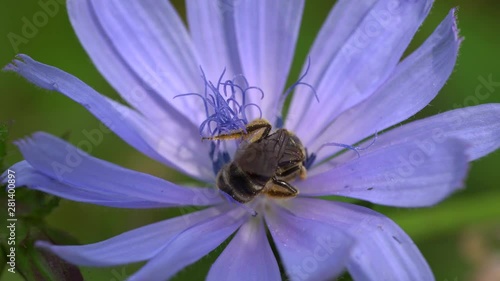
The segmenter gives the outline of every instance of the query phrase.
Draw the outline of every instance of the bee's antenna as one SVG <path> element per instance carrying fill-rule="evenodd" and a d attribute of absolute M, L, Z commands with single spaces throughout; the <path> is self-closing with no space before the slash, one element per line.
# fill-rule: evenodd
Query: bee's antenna
<path fill-rule="evenodd" d="M 219 190 L 220 192 L 227 201 L 231 203 L 236 204 L 243 208 L 248 212 L 254 217 L 256 217 L 258 214 L 255 210 L 248 206 L 242 203 L 235 200 L 235 199 L 225 192 L 221 190 Z"/>

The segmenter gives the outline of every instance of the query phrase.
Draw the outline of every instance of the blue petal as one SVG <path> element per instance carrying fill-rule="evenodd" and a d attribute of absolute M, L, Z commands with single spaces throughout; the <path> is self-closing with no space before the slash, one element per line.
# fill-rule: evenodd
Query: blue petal
<path fill-rule="evenodd" d="M 185 231 L 191 228 L 196 228 L 207 221 L 211 221 L 215 218 L 225 217 L 224 213 L 228 211 L 228 205 L 219 207 L 215 207 L 186 215 L 177 217 L 132 230 L 98 243 L 78 246 L 67 246 L 55 245 L 42 241 L 37 242 L 37 246 L 49 250 L 65 260 L 77 265 L 88 266 L 110 266 L 130 263 L 148 260 L 154 257 L 165 249 L 169 244 L 183 236 Z"/>
<path fill-rule="evenodd" d="M 500 148 L 500 104 L 484 104 L 482 105 L 474 106 L 457 109 L 408 123 L 403 126 L 397 127 L 377 138 L 373 144 L 374 148 L 381 149 L 385 147 L 410 140 L 414 140 L 421 150 L 427 153 L 432 153 L 439 147 L 435 146 L 450 138 L 462 139 L 467 145 L 466 155 L 468 156 L 468 160 L 472 161 L 484 156 Z M 331 160 L 320 165 L 313 170 L 309 175 L 313 175 L 327 171 L 340 163 L 345 163 L 355 158 L 357 154 L 349 152 L 336 157 Z M 359 145 L 361 147 L 368 147 L 374 139 L 370 139 Z"/>
<path fill-rule="evenodd" d="M 90 191 L 80 187 L 63 183 L 56 180 L 41 173 L 35 169 L 25 161 L 21 161 L 9 168 L 17 173 L 15 174 L 19 176 L 16 181 L 17 187 L 27 186 L 32 189 L 37 190 L 70 200 L 80 202 L 118 208 L 162 208 L 166 207 L 177 206 L 177 204 L 173 204 L 147 201 L 141 199 L 133 198 L 124 195 L 116 194 L 110 195 L 104 191 L 102 192 L 94 190 Z M 1 176 L 6 177 L 6 172 Z M 4 178 L 3 183 L 7 182 Z"/>
<path fill-rule="evenodd" d="M 310 134 L 305 142 L 311 152 L 316 151 L 322 144 L 333 141 L 338 143 L 353 144 L 375 133 L 407 119 L 425 107 L 437 94 L 449 77 L 455 64 L 461 40 L 458 36 L 454 12 L 453 10 L 422 46 L 398 65 L 389 79 L 370 97 L 339 116 L 332 124 L 322 131 L 320 137 Z M 333 149 L 324 149 L 318 153 L 318 162 L 338 151 Z"/>
<path fill-rule="evenodd" d="M 218 246 L 232 234 L 248 218 L 248 214 L 241 207 L 230 211 L 223 212 L 221 214 L 199 223 L 187 229 L 180 233 L 166 244 L 157 255 L 156 255 L 143 267 L 140 270 L 130 277 L 129 281 L 150 280 L 167 280 L 188 265 L 193 263 L 210 252 Z"/>
<path fill-rule="evenodd" d="M 414 281 L 429 280 L 434 280 L 432 272 L 424 258 L 409 236 L 390 219 L 372 210 L 359 206 L 338 202 L 314 199 L 298 198 L 290 201 L 289 208 L 298 216 L 332 226 L 344 230 L 356 240 L 349 259 L 348 270 L 353 279 L 358 281 L 396 280 Z"/>
<path fill-rule="evenodd" d="M 258 95 L 249 96 L 251 102 L 259 104 L 262 110 L 263 116 L 273 122 L 279 114 L 278 106 L 287 78 L 292 61 L 299 30 L 305 0 L 286 0 L 260 1 L 246 0 L 234 2 L 235 16 L 235 26 L 238 46 L 243 72 L 251 85 L 255 85 L 261 88 L 266 94 L 264 100 L 260 101 Z M 259 116 L 254 114 L 254 119 Z"/>
<path fill-rule="evenodd" d="M 114 196 L 118 198 L 125 198 L 129 201 L 148 201 L 178 206 L 185 205 L 208 205 L 218 203 L 222 200 L 214 189 L 202 188 L 185 188 L 147 174 L 126 169 L 116 165 L 93 157 L 60 139 L 48 134 L 40 132 L 34 134 L 33 137 L 17 142 L 18 146 L 26 160 L 36 171 L 61 183 L 77 187 L 81 190 L 103 196 L 110 201 L 115 201 Z M 50 194 L 50 185 L 45 187 Z M 33 185 L 39 185 L 34 181 Z"/>
<path fill-rule="evenodd" d="M 262 220 L 259 218 L 255 218 L 242 225 L 235 236 L 223 252 L 212 266 L 206 279 L 208 281 L 229 281 L 236 280 L 245 281 L 256 280 L 277 281 L 281 280 L 279 268 L 266 236 L 266 230 Z"/>
<path fill-rule="evenodd" d="M 157 1 L 153 0 L 135 1 L 123 5 L 122 1 L 113 1 L 69 0 L 67 3 L 70 20 L 77 35 L 93 62 L 103 75 L 128 103 L 137 108 L 147 119 L 160 121 L 164 120 L 189 119 L 196 126 L 202 121 L 203 115 L 199 101 L 192 99 L 184 99 L 172 100 L 174 96 L 182 93 L 199 91 L 203 86 L 193 45 L 188 35 L 184 24 L 169 1 Z"/>
<path fill-rule="evenodd" d="M 279 103 L 292 61 L 305 0 L 293 0 L 257 1 L 247 0 L 229 1 L 225 0 L 211 1 L 199 1 L 187 0 L 188 18 L 192 34 L 202 62 L 206 65 L 209 70 L 209 77 L 215 77 L 224 68 L 228 68 L 229 75 L 244 75 L 251 86 L 260 87 L 266 95 L 262 101 L 259 94 L 248 95 L 250 103 L 254 103 L 260 106 L 263 116 L 273 121 L 279 115 L 277 111 Z M 249 120 L 259 117 L 259 112 L 253 107 L 249 107 Z"/>
<path fill-rule="evenodd" d="M 77 78 L 56 68 L 37 62 L 25 55 L 19 55 L 20 60 L 16 60 L 4 69 L 15 71 L 31 82 L 45 89 L 58 91 L 84 106 L 107 126 L 128 143 L 150 157 L 193 177 L 206 181 L 212 181 L 214 176 L 210 168 L 209 147 L 208 143 L 202 143 L 198 131 L 197 127 L 182 118 L 175 118 L 152 122 L 146 119 L 133 110 L 101 95 Z M 87 142 L 89 146 L 96 145 L 101 141 L 97 136 L 91 136 Z M 98 129 L 96 134 L 102 138 L 103 131 Z"/>
<path fill-rule="evenodd" d="M 384 137 L 387 141 L 382 143 L 377 141 L 377 147 L 387 146 L 410 139 L 415 140 L 420 140 L 419 146 L 423 150 L 433 153 L 437 148 L 436 144 L 443 142 L 447 138 L 455 138 L 460 139 L 468 144 L 466 152 L 470 162 L 484 156 L 500 148 L 500 104 L 484 104 L 476 106 L 457 109 L 406 124 L 403 126 L 395 128 L 387 133 Z"/>
<path fill-rule="evenodd" d="M 383 0 L 354 1 L 342 0 L 337 2 L 323 26 L 309 54 L 311 61 L 310 71 L 304 80 L 315 87 L 319 96 L 319 104 L 307 88 L 298 88 L 291 105 L 287 127 L 295 131 L 299 136 L 316 135 L 340 113 L 367 98 L 390 76 L 418 28 L 426 17 L 432 5 L 433 0 L 405 1 Z"/>
<path fill-rule="evenodd" d="M 360 157 L 344 163 L 325 172 L 310 177 L 304 181 L 298 181 L 294 184 L 300 189 L 301 195 L 308 196 L 336 195 L 362 199 L 379 204 L 404 207 L 419 207 L 432 205 L 442 200 L 458 189 L 463 187 L 468 168 L 468 157 L 466 153 L 467 145 L 462 141 L 455 139 L 447 139 L 436 145 L 432 151 L 428 151 L 423 148 L 419 139 L 406 139 L 397 143 L 380 147 L 375 144 L 370 148 L 362 152 Z M 390 143 L 393 138 L 386 138 L 383 134 L 380 138 L 380 144 Z"/>
<path fill-rule="evenodd" d="M 225 77 L 229 79 L 233 79 L 237 75 L 243 74 L 239 56 L 234 24 L 235 19 L 234 12 L 234 7 L 237 3 L 232 1 L 224 0 L 207 1 L 187 0 L 186 2 L 187 18 L 192 39 L 200 61 L 201 67 L 209 80 L 216 81 L 223 71 L 226 70 Z"/>
<path fill-rule="evenodd" d="M 341 229 L 336 227 L 312 220 L 301 218 L 278 206 L 274 205 L 266 214 L 266 221 L 288 276 L 289 280 L 327 280 L 339 275 L 345 268 L 353 242 L 351 238 L 343 233 Z"/>

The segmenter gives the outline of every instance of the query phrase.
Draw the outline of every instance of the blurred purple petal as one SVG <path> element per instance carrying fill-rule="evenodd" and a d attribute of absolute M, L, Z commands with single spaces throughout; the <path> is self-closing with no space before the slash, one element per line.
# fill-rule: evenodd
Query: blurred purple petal
<path fill-rule="evenodd" d="M 176 122 L 165 122 L 161 123 L 149 121 L 133 110 L 101 95 L 84 83 L 75 77 L 56 68 L 37 62 L 25 55 L 19 55 L 20 60 L 16 60 L 7 66 L 7 70 L 15 71 L 31 82 L 45 89 L 58 91 L 86 107 L 92 113 L 124 140 L 137 149 L 150 157 L 193 177 L 206 181 L 212 181 L 214 176 L 211 167 L 211 162 L 209 158 L 209 144 L 201 142 L 197 127 L 183 119 L 170 119 Z M 95 136 L 90 133 L 86 142 L 89 146 L 97 145 L 102 141 L 104 129 L 95 129 Z"/>
<path fill-rule="evenodd" d="M 159 208 L 177 206 L 178 204 L 163 203 L 150 201 L 146 201 L 141 199 L 133 198 L 124 195 L 114 194 L 110 195 L 104 191 L 95 190 L 89 191 L 84 188 L 60 182 L 43 174 L 35 169 L 25 161 L 20 161 L 8 169 L 15 171 L 18 176 L 16 181 L 17 187 L 27 186 L 32 189 L 37 190 L 70 200 L 79 202 L 118 208 Z M 6 174 L 4 172 L 3 178 Z M 6 179 L 2 181 L 5 183 Z"/>
<path fill-rule="evenodd" d="M 309 142 L 304 141 L 313 153 L 324 143 L 331 142 L 353 144 L 375 133 L 407 119 L 427 105 L 437 94 L 449 77 L 455 64 L 459 46 L 461 41 L 458 37 L 456 23 L 453 10 L 421 47 L 399 64 L 389 79 L 370 97 L 342 114 L 317 137 L 308 135 Z M 321 150 L 318 154 L 318 162 L 335 153 L 340 149 L 330 148 Z"/>
<path fill-rule="evenodd" d="M 240 57 L 244 75 L 251 85 L 256 85 L 264 91 L 266 97 L 261 101 L 259 95 L 248 95 L 250 101 L 259 104 L 263 113 L 263 117 L 273 122 L 276 118 L 278 103 L 285 85 L 293 57 L 304 5 L 304 0 L 285 0 L 263 1 L 244 0 L 233 2 L 235 13 L 235 26 Z M 260 117 L 254 113 L 253 118 Z"/>
<path fill-rule="evenodd" d="M 339 228 L 319 222 L 298 217 L 281 207 L 274 205 L 266 214 L 266 222 L 278 250 L 279 254 L 290 280 L 329 280 L 340 274 L 345 268 L 349 253 L 354 241 Z"/>
<path fill-rule="evenodd" d="M 358 158 L 333 168 L 323 173 L 309 177 L 307 180 L 295 182 L 295 186 L 300 189 L 301 195 L 308 196 L 338 195 L 366 200 L 378 204 L 405 207 L 420 207 L 433 205 L 463 186 L 468 167 L 467 145 L 462 141 L 455 139 L 448 139 L 436 145 L 435 150 L 431 151 L 422 150 L 419 139 L 406 139 L 397 143 L 379 148 L 374 143 L 374 148 L 370 148 Z M 380 137 L 382 144 L 386 142 L 385 134 Z"/>
<path fill-rule="evenodd" d="M 138 271 L 128 279 L 129 281 L 150 280 L 167 280 L 188 265 L 193 263 L 207 254 L 218 246 L 232 234 L 248 218 L 248 214 L 240 207 L 205 220 L 181 232 L 172 239 L 152 258 Z"/>
<path fill-rule="evenodd" d="M 239 281 L 262 280 L 277 281 L 281 280 L 280 271 L 278 265 L 266 236 L 266 230 L 262 220 L 259 218 L 250 220 L 239 228 L 237 233 L 226 248 L 211 267 L 206 280 L 209 281 L 224 281 L 241 280 Z"/>
<path fill-rule="evenodd" d="M 393 71 L 418 28 L 426 17 L 434 1 L 428 0 L 416 1 L 370 0 L 368 1 L 338 1 L 323 26 L 309 54 L 312 64 L 310 73 L 304 80 L 315 87 L 319 96 L 319 103 L 306 87 L 298 87 L 290 108 L 288 127 L 293 130 L 307 142 L 316 135 L 340 113 L 370 96 L 389 76 Z"/>
<path fill-rule="evenodd" d="M 205 188 L 192 188 L 182 187 L 150 175 L 126 169 L 111 163 L 93 157 L 60 139 L 46 133 L 39 132 L 34 134 L 32 138 L 18 141 L 17 144 L 27 162 L 38 171 L 60 182 L 75 186 L 88 192 L 106 195 L 110 201 L 113 196 L 128 197 L 130 201 L 149 201 L 179 206 L 186 205 L 209 205 L 218 203 L 222 201 L 216 190 Z"/>
<path fill-rule="evenodd" d="M 77 265 L 88 266 L 109 266 L 137 262 L 147 260 L 153 258 L 160 253 L 174 241 L 183 233 L 191 228 L 196 228 L 215 218 L 226 217 L 225 213 L 229 210 L 228 205 L 219 207 L 215 207 L 170 219 L 135 229 L 97 243 L 85 245 L 74 245 L 69 246 L 55 245 L 42 241 L 37 243 L 37 246 L 51 251 L 67 261 Z"/>
<path fill-rule="evenodd" d="M 354 280 L 412 280 L 416 281 L 425 280 L 434 280 L 432 272 L 424 258 L 409 236 L 390 219 L 372 210 L 359 206 L 338 202 L 314 199 L 297 198 L 296 200 L 290 201 L 289 208 L 298 216 L 334 226 L 345 231 L 356 239 L 348 265 L 349 272 Z"/>
<path fill-rule="evenodd" d="M 389 147 L 397 143 L 406 142 L 409 140 L 415 140 L 420 149 L 426 153 L 434 153 L 437 148 L 436 144 L 439 144 L 449 138 L 455 138 L 463 140 L 468 144 L 466 154 L 470 158 L 467 160 L 472 161 L 484 156 L 496 150 L 500 147 L 500 104 L 482 104 L 484 105 L 472 106 L 453 110 L 419 120 L 408 123 L 403 126 L 399 126 L 380 136 L 378 136 L 373 145 L 373 148 L 381 149 L 383 147 Z M 356 153 L 348 152 L 316 167 L 309 175 L 315 175 L 329 170 L 340 163 L 344 163 L 356 158 Z M 368 147 L 367 151 L 369 151 L 369 144 L 375 140 L 370 139 L 359 145 L 362 147 Z M 362 155 L 366 151 L 360 151 Z"/>
<path fill-rule="evenodd" d="M 156 1 L 152 0 L 134 1 L 122 6 L 120 1 L 110 1 L 72 0 L 67 3 L 70 20 L 82 44 L 98 69 L 123 97 L 149 119 L 154 120 L 190 119 L 196 127 L 200 121 L 203 112 L 199 111 L 197 100 L 193 99 L 184 99 L 172 100 L 175 95 L 200 90 L 203 85 L 198 67 L 198 63 L 191 42 L 184 25 L 169 1 Z"/>

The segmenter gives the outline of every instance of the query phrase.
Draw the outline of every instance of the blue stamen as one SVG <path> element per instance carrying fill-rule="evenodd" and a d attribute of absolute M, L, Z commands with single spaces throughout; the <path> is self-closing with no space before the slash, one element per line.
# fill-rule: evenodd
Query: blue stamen
<path fill-rule="evenodd" d="M 312 165 L 316 159 L 317 155 L 318 152 L 323 148 L 327 146 L 335 146 L 340 147 L 351 150 L 355 152 L 356 152 L 358 158 L 362 157 L 361 156 L 359 151 L 362 151 L 367 149 L 371 147 L 376 141 L 378 137 L 378 131 L 376 131 L 374 137 L 372 140 L 367 146 L 363 147 L 349 145 L 340 143 L 332 142 L 327 143 L 323 144 L 315 153 L 308 154 L 306 151 L 306 160 L 304 161 L 304 165 L 306 169 L 309 169 Z"/>
<path fill-rule="evenodd" d="M 216 176 L 223 166 L 230 162 L 231 159 L 229 154 L 225 151 L 220 151 L 219 146 L 219 142 L 218 140 L 216 145 L 216 142 L 212 142 L 210 148 L 209 155 L 212 160 L 212 165 L 214 174 L 216 174 Z"/>
<path fill-rule="evenodd" d="M 309 170 L 316 159 L 317 155 L 314 153 L 310 153 L 312 154 L 307 153 L 307 148 L 306 150 L 306 159 L 303 164 L 306 169 Z"/>
<path fill-rule="evenodd" d="M 312 92 L 314 95 L 318 103 L 320 102 L 319 98 L 315 89 L 311 84 L 302 81 L 306 76 L 308 73 L 310 66 L 310 57 L 308 57 L 307 67 L 306 68 L 304 72 L 295 83 L 292 84 L 285 92 L 281 97 L 279 103 L 278 103 L 280 107 L 278 111 L 278 112 L 282 113 L 284 104 L 285 104 L 286 99 L 291 92 L 298 86 L 305 86 L 309 88 Z M 282 116 L 278 116 L 276 121 L 275 123 L 275 127 L 280 128 L 282 128 L 283 124 Z"/>
<path fill-rule="evenodd" d="M 359 147 L 359 146 L 355 148 L 359 151 L 360 149 L 361 151 L 365 150 L 369 148 L 375 143 L 378 138 L 378 131 L 376 131 L 374 135 L 374 138 L 372 140 L 367 146 L 363 147 Z"/>
<path fill-rule="evenodd" d="M 207 79 L 204 73 L 200 66 L 201 76 L 204 82 L 204 93 L 187 93 L 178 95 L 173 98 L 179 97 L 194 96 L 201 98 L 205 109 L 206 119 L 199 125 L 199 131 L 201 138 L 209 138 L 218 135 L 230 133 L 236 131 L 245 131 L 248 123 L 247 112 L 248 108 L 252 106 L 256 107 L 259 112 L 261 118 L 262 112 L 259 106 L 254 103 L 247 103 L 247 95 L 253 92 L 259 92 L 262 100 L 264 97 L 264 92 L 258 87 L 249 86 L 246 78 L 242 75 L 237 75 L 231 80 L 224 81 L 225 69 L 223 71 L 215 85 Z M 227 163 L 231 160 L 228 153 L 220 149 L 220 141 L 213 141 L 209 154 L 212 160 L 215 174 Z"/>
<path fill-rule="evenodd" d="M 307 67 L 306 68 L 304 73 L 300 76 L 298 80 L 289 87 L 282 97 L 282 101 L 284 102 L 284 101 L 287 97 L 297 86 L 302 85 L 307 87 L 311 90 L 315 97 L 318 103 L 319 101 L 320 103 L 319 98 L 315 89 L 312 85 L 302 81 L 308 73 L 310 66 L 310 57 L 308 57 Z"/>
<path fill-rule="evenodd" d="M 280 116 L 278 116 L 275 123 L 275 127 L 278 128 L 283 128 L 284 122 L 282 117 Z"/>
<path fill-rule="evenodd" d="M 250 106 L 255 106 L 259 112 L 259 119 L 262 118 L 262 111 L 258 105 L 254 103 L 248 103 L 250 104 L 246 104 L 240 108 L 240 112 L 245 119 L 246 119 L 246 108 Z"/>
<path fill-rule="evenodd" d="M 201 70 L 201 76 L 204 81 L 205 88 L 204 95 L 197 93 L 188 93 L 175 96 L 174 98 L 185 96 L 196 96 L 202 99 L 205 107 L 206 119 L 200 125 L 199 129 L 201 137 L 213 136 L 239 130 L 244 130 L 248 121 L 245 113 L 248 106 L 255 106 L 260 109 L 256 104 L 246 104 L 246 95 L 251 90 L 258 90 L 261 94 L 261 98 L 263 98 L 263 92 L 260 88 L 254 87 L 249 87 L 245 78 L 241 75 L 232 80 L 223 81 L 223 77 L 226 71 L 224 69 L 215 86 L 212 82 L 207 80 L 202 68 Z M 242 78 L 243 85 L 239 85 L 234 81 L 238 78 Z"/>
<path fill-rule="evenodd" d="M 359 148 L 349 145 L 340 143 L 330 142 L 331 143 L 326 143 L 321 146 L 318 150 L 318 153 L 323 147 L 330 146 L 335 146 L 345 148 L 353 151 L 357 153 L 358 158 L 360 158 Z"/>

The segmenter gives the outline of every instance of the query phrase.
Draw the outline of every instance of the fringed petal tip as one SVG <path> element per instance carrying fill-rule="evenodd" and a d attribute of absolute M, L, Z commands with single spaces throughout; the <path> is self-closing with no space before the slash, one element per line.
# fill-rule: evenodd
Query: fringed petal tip
<path fill-rule="evenodd" d="M 40 87 L 53 91 L 59 91 L 59 86 L 54 80 L 49 77 L 40 77 L 36 75 L 33 75 L 34 69 L 36 64 L 39 64 L 41 66 L 47 67 L 47 65 L 36 61 L 29 56 L 25 54 L 17 54 L 11 63 L 7 64 L 2 70 L 15 72 L 21 75 L 31 82 Z"/>
<path fill-rule="evenodd" d="M 13 61 L 2 68 L 2 71 L 16 71 L 17 68 L 15 64 L 15 61 Z"/>
<path fill-rule="evenodd" d="M 13 60 L 8 64 L 1 69 L 4 71 L 18 71 L 20 67 L 21 67 L 27 63 L 24 61 L 32 61 L 32 59 L 28 56 L 24 54 L 17 54 Z"/>
<path fill-rule="evenodd" d="M 460 30 L 458 27 L 458 7 L 454 7 L 456 8 L 451 9 L 449 13 L 453 18 L 452 25 L 452 29 L 455 35 L 455 39 L 458 43 L 460 45 L 464 39 L 464 37 L 460 36 Z"/>
<path fill-rule="evenodd" d="M 24 63 L 22 61 L 15 59 L 8 64 L 2 68 L 2 71 L 8 71 L 17 72 L 19 68 L 18 69 L 18 64 Z"/>
<path fill-rule="evenodd" d="M 33 141 L 31 136 L 29 136 L 13 141 L 13 144 L 17 146 L 20 149 L 26 146 Z"/>

